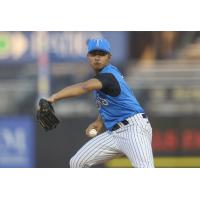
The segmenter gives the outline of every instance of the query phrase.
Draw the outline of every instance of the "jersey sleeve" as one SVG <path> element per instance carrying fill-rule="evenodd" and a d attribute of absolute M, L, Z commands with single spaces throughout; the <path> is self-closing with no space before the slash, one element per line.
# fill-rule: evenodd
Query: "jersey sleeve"
<path fill-rule="evenodd" d="M 108 95 L 115 97 L 119 95 L 121 91 L 120 86 L 117 80 L 113 74 L 111 73 L 101 73 L 97 74 L 94 78 L 98 79 L 102 84 L 103 86 L 101 90 L 100 91 Z"/>

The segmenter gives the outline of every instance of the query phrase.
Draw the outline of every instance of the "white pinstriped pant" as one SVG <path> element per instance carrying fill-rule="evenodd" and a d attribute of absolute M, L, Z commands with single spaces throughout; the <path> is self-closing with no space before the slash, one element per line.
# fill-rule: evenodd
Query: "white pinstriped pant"
<path fill-rule="evenodd" d="M 71 158 L 70 163 L 70 168 L 77 168 L 90 167 L 97 164 L 103 163 L 108 160 L 125 155 L 131 162 L 133 167 L 142 168 L 153 168 L 154 166 L 153 156 L 151 144 L 152 140 L 152 129 L 150 124 L 147 118 L 143 118 L 141 114 L 137 114 L 131 117 L 126 120 L 130 123 L 129 124 L 120 128 L 115 131 L 107 131 L 95 137 L 89 141 Z"/>

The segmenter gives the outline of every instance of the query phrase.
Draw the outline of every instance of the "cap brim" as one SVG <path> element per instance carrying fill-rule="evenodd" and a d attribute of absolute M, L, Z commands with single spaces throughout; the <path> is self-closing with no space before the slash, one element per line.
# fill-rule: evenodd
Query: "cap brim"
<path fill-rule="evenodd" d="M 91 50 L 87 53 L 91 53 L 95 51 L 100 51 L 108 53 L 110 53 L 110 52 L 103 49 L 93 49 Z"/>

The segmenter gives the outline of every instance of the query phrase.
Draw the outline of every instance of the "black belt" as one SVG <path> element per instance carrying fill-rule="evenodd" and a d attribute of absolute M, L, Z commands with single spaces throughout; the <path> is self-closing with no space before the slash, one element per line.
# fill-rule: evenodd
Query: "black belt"
<path fill-rule="evenodd" d="M 121 127 L 122 127 L 121 124 L 125 125 L 124 126 L 129 124 L 129 123 L 126 119 L 114 125 L 111 130 L 114 131 L 115 131 Z M 144 112 L 143 114 L 141 114 L 143 118 L 147 118 L 147 116 Z"/>

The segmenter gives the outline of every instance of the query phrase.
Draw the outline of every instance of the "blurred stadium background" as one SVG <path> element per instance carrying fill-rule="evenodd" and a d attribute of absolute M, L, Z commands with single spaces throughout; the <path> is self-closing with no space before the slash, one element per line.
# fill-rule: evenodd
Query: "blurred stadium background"
<path fill-rule="evenodd" d="M 44 132 L 38 125 L 35 118 L 35 110 L 38 98 L 45 97 L 67 85 L 86 80 L 92 76 L 92 71 L 86 61 L 86 42 L 90 38 L 103 36 L 110 41 L 113 54 L 112 63 L 120 68 L 148 115 L 153 127 L 153 148 L 156 167 L 200 167 L 200 79 L 200 32 L 169 32 L 73 32 L 0 32 L 0 167 L 27 167 L 54 168 L 69 167 L 69 159 L 89 139 L 85 136 L 84 131 L 88 124 L 94 120 L 97 115 L 97 109 L 90 94 L 56 103 L 55 108 L 61 122 L 57 129 L 50 132 Z M 130 167 L 129 161 L 125 158 L 115 159 L 97 167 Z"/>

